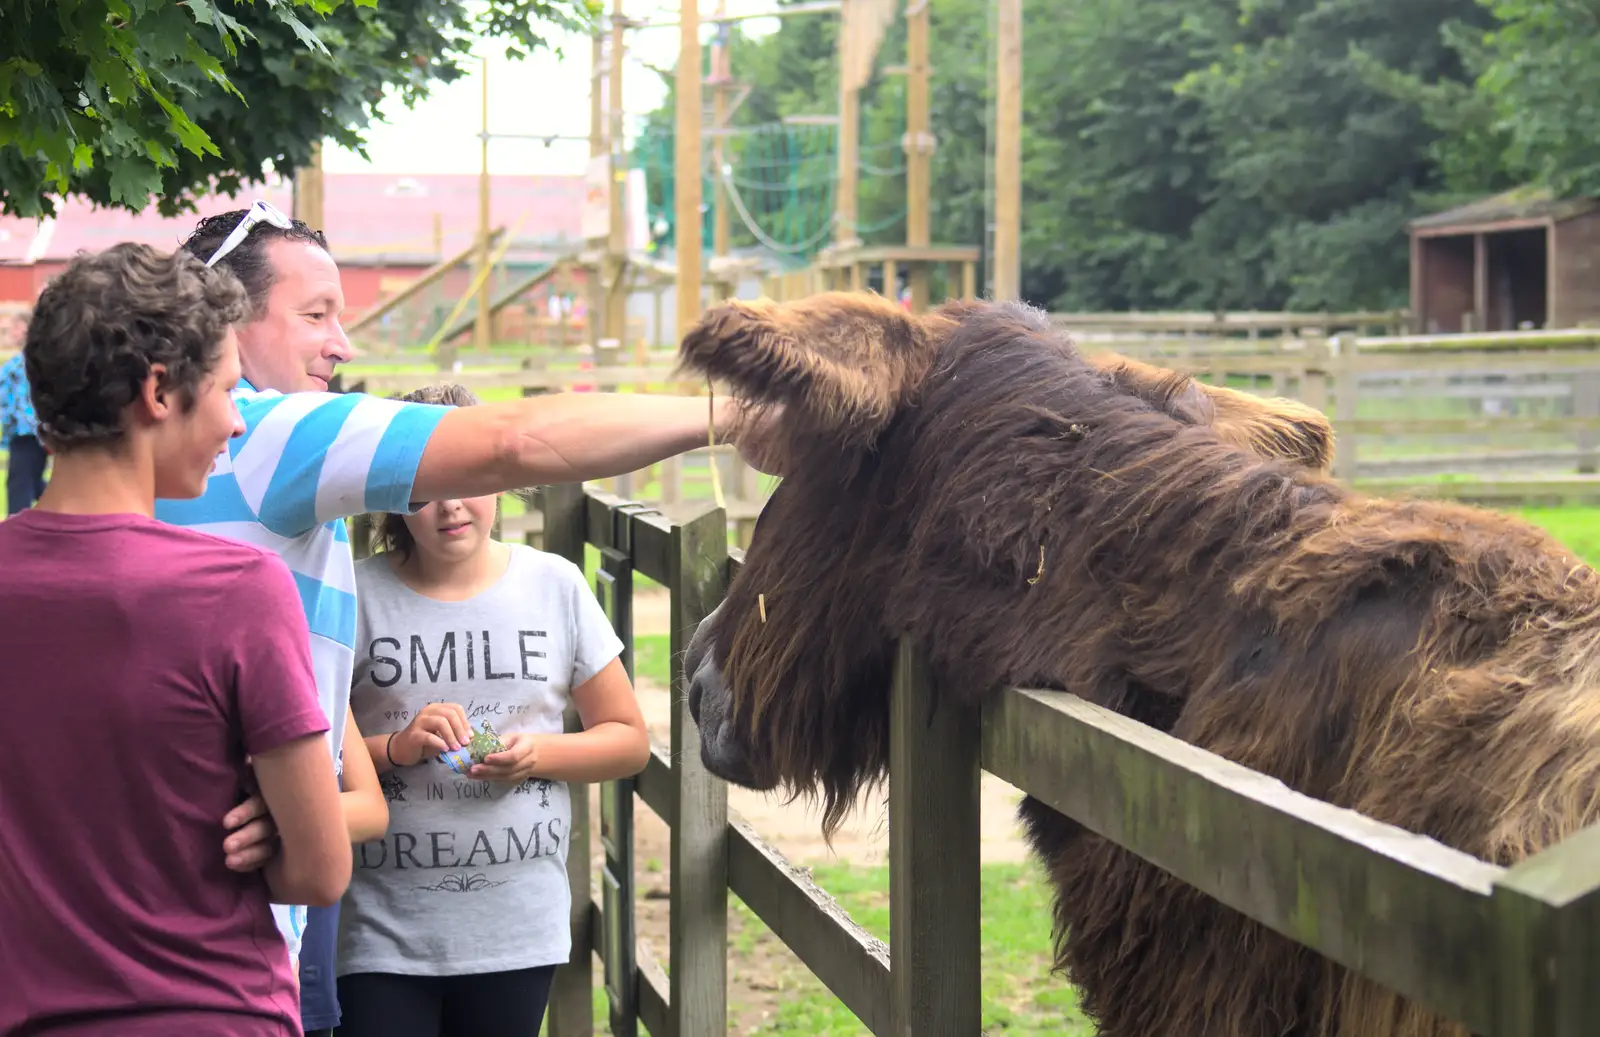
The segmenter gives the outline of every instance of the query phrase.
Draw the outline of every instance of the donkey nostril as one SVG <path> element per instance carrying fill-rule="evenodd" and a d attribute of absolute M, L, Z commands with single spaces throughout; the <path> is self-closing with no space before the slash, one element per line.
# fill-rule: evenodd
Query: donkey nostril
<path fill-rule="evenodd" d="M 691 715 L 697 726 L 700 724 L 700 708 L 703 686 L 701 680 L 695 679 L 691 681 L 688 696 L 688 704 Z"/>

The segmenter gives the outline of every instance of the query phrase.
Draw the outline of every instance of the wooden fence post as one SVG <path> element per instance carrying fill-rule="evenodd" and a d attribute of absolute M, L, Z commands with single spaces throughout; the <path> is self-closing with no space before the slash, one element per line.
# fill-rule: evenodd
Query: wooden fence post
<path fill-rule="evenodd" d="M 1495 952 L 1499 961 L 1495 1037 L 1578 1037 L 1595 1033 L 1600 1013 L 1600 944 L 1600 878 L 1593 863 L 1600 858 L 1600 825 L 1593 825 L 1513 867 L 1494 885 L 1491 904 L 1497 937 Z"/>
<path fill-rule="evenodd" d="M 677 812 L 670 831 L 670 877 L 669 995 L 670 1033 L 652 1037 L 708 1037 L 727 1033 L 727 784 L 706 771 L 701 760 L 699 733 L 687 706 L 688 680 L 681 670 L 688 643 L 700 622 L 725 594 L 728 569 L 728 543 L 725 509 L 715 508 L 688 522 L 672 526 L 669 577 L 673 677 L 670 750 L 677 791 Z"/>
<path fill-rule="evenodd" d="M 891 998 L 894 1037 L 971 1037 L 981 1031 L 980 929 L 980 840 L 981 714 L 948 690 L 935 688 L 927 667 L 907 640 L 900 641 L 891 694 L 890 798 Z"/>
<path fill-rule="evenodd" d="M 1351 423 L 1358 419 L 1359 391 L 1361 373 L 1356 337 L 1351 335 L 1329 339 L 1330 362 L 1335 378 L 1334 422 L 1336 431 L 1341 423 Z M 1358 442 L 1353 434 L 1336 437 L 1333 475 L 1346 482 L 1352 482 L 1357 478 L 1358 464 Z"/>
<path fill-rule="evenodd" d="M 1573 417 L 1579 419 L 1591 419 L 1600 418 L 1600 373 L 1591 370 L 1574 372 L 1572 385 Z M 1600 437 L 1593 429 L 1580 429 L 1576 434 L 1576 446 L 1579 453 L 1577 471 L 1581 474 L 1594 474 L 1598 468 L 1596 450 L 1600 443 Z"/>
<path fill-rule="evenodd" d="M 611 1037 L 636 1037 L 638 1030 L 636 979 L 634 840 L 634 799 L 636 784 L 634 778 L 624 778 L 600 783 L 600 843 L 605 857 L 600 876 L 604 924 L 602 973 L 610 1004 L 609 1019 Z M 613 546 L 600 549 L 600 566 L 596 573 L 596 593 L 623 646 L 621 659 L 630 679 L 634 677 L 632 608 L 633 602 L 631 512 L 623 508 L 611 511 Z"/>
<path fill-rule="evenodd" d="M 557 969 L 550 993 L 548 1031 L 550 1037 L 592 1037 L 594 1030 L 593 1007 L 593 954 L 591 870 L 591 846 L 588 783 L 570 782 L 571 820 L 567 870 L 572 899 L 570 960 Z M 561 484 L 542 487 L 543 549 L 584 566 L 586 526 L 586 497 L 580 484 Z M 570 731 L 581 728 L 575 711 L 568 710 L 566 728 Z"/>

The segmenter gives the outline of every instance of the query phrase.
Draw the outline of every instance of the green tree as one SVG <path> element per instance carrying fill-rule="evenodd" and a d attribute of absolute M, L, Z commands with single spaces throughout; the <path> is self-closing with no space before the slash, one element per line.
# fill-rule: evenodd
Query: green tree
<path fill-rule="evenodd" d="M 313 145 L 326 138 L 359 151 L 386 90 L 409 106 L 426 95 L 432 83 L 458 79 L 478 33 L 500 38 L 513 56 L 548 46 L 548 26 L 587 27 L 597 12 L 596 0 L 493 0 L 472 10 L 450 0 L 202 0 L 6 0 L 7 37 L 0 47 L 0 210 L 21 216 L 53 215 L 57 196 L 73 195 L 139 212 L 154 200 L 165 215 L 193 208 L 196 198 L 214 191 L 231 195 L 245 181 L 261 181 L 272 171 L 285 175 L 310 161 Z"/>
<path fill-rule="evenodd" d="M 1522 182 L 1547 188 L 1559 195 L 1600 195 L 1600 137 L 1593 131 L 1600 120 L 1600 5 L 1590 0 L 1479 0 L 1495 21 L 1485 26 L 1481 20 L 1448 26 L 1449 38 L 1474 76 L 1475 95 L 1455 112 L 1441 105 L 1435 119 L 1444 129 L 1461 134 L 1464 144 L 1452 153 L 1454 171 L 1462 181 L 1483 186 L 1490 183 Z M 1463 123 L 1461 110 L 1471 114 L 1471 120 Z"/>
<path fill-rule="evenodd" d="M 1293 0 L 1248 0 L 1241 4 L 1237 41 L 1221 40 L 1209 66 L 1180 84 L 1200 99 L 1218 147 L 1213 170 L 1220 184 L 1216 233 L 1196 232 L 1206 248 L 1223 255 L 1241 232 L 1259 237 L 1262 246 L 1244 290 L 1225 281 L 1216 287 L 1216 304 L 1234 307 L 1250 297 L 1300 310 L 1403 303 L 1408 281 L 1405 221 L 1418 210 L 1418 194 L 1438 190 L 1444 179 L 1432 151 L 1438 136 L 1419 104 L 1387 92 L 1372 80 L 1373 67 L 1392 69 L 1420 83 L 1460 82 L 1468 78 L 1459 56 L 1440 32 L 1440 24 L 1488 23 L 1489 18 L 1475 0 Z"/>
<path fill-rule="evenodd" d="M 1503 138 L 1466 47 L 1498 24 L 1484 2 L 1529 4 L 1531 0 L 1076 0 L 1029 19 L 1024 41 L 1023 186 L 1023 293 L 1031 301 L 1067 309 L 1341 309 L 1395 305 L 1407 292 L 1405 221 L 1456 194 L 1504 179 Z M 989 7 L 983 0 L 941 0 L 931 8 L 932 127 L 939 141 L 932 165 L 931 212 L 935 239 L 975 244 L 984 241 L 992 90 Z M 795 18 L 761 41 L 748 64 L 736 54 L 735 75 L 757 80 L 746 115 L 772 120 L 795 111 L 834 111 L 833 19 Z M 905 185 L 898 141 L 904 126 L 904 77 L 880 72 L 862 94 L 863 171 L 859 209 L 869 242 L 904 240 Z M 876 59 L 879 70 L 905 62 L 905 24 L 899 19 L 888 30 Z"/>

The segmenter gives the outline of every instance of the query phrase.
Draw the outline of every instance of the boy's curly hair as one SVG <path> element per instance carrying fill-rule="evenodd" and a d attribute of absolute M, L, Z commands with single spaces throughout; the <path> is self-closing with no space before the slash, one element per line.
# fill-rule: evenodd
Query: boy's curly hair
<path fill-rule="evenodd" d="M 247 318 L 250 303 L 240 282 L 227 271 L 210 269 L 187 251 L 163 252 L 147 245 L 123 242 L 96 253 L 79 253 L 40 294 L 27 328 L 23 355 L 42 442 L 54 451 L 115 444 L 126 435 L 122 413 L 137 397 L 154 364 L 165 365 L 161 389 L 174 393 L 182 412 L 193 408 L 198 386 L 215 367 L 229 326 Z"/>

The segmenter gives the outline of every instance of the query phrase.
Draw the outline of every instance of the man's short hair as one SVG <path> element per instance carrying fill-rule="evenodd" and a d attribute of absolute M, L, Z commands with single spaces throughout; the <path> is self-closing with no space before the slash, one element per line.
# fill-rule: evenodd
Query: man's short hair
<path fill-rule="evenodd" d="M 282 240 L 308 242 L 328 251 L 327 241 L 322 231 L 313 229 L 303 221 L 295 219 L 287 230 L 262 221 L 253 227 L 243 241 L 217 263 L 216 267 L 229 269 L 244 286 L 249 298 L 253 318 L 264 314 L 269 294 L 274 282 L 274 273 L 267 251 L 272 242 Z M 181 247 L 204 262 L 208 260 L 250 210 L 238 209 L 201 219 Z"/>
<path fill-rule="evenodd" d="M 22 354 L 43 442 L 53 450 L 64 451 L 85 446 L 113 445 L 125 437 L 124 409 L 138 398 L 154 364 L 166 365 L 162 388 L 175 394 L 182 411 L 193 407 L 200 382 L 215 368 L 229 326 L 248 317 L 248 298 L 231 272 L 209 268 L 187 252 L 164 253 L 145 244 L 121 243 L 97 253 L 79 253 L 39 296 L 28 327 Z"/>

